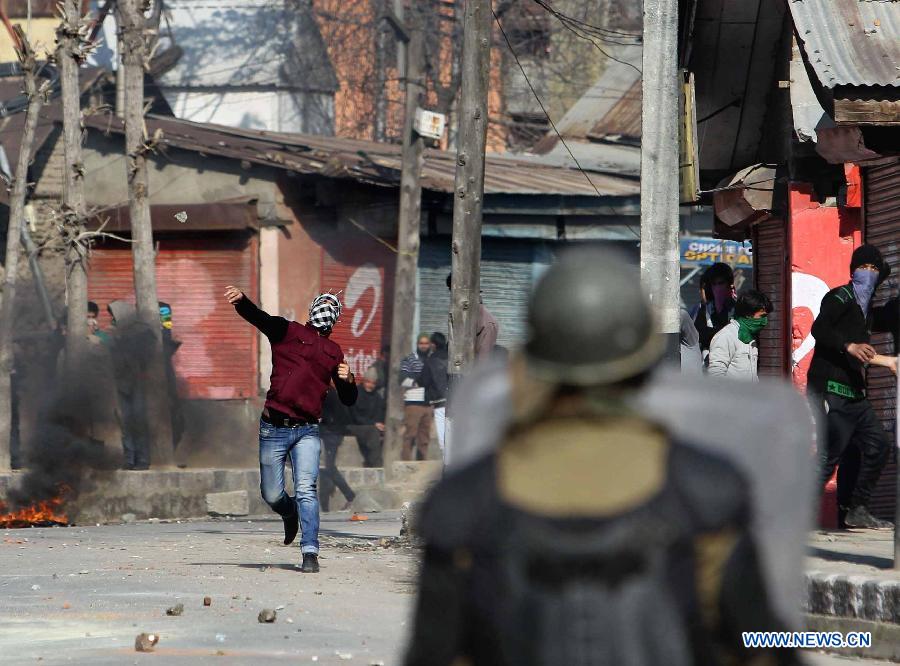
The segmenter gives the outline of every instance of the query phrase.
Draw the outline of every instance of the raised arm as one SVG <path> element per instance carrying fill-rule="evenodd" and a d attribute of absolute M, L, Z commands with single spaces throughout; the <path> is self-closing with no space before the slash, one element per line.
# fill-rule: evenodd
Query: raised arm
<path fill-rule="evenodd" d="M 281 317 L 270 315 L 259 308 L 242 292 L 234 286 L 227 286 L 225 293 L 225 297 L 239 315 L 258 329 L 273 343 L 281 341 L 285 337 L 288 327 L 288 321 Z"/>

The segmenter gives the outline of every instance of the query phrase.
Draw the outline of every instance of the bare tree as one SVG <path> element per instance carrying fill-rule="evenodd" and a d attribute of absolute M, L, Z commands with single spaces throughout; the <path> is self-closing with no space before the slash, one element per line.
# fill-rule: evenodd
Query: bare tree
<path fill-rule="evenodd" d="M 63 114 L 63 136 L 64 158 L 61 224 L 66 244 L 65 256 L 66 268 L 67 329 L 66 350 L 67 367 L 71 370 L 71 363 L 80 358 L 87 335 L 87 274 L 86 269 L 87 249 L 79 240 L 84 238 L 86 209 L 84 186 L 84 167 L 82 159 L 82 119 L 80 101 L 79 68 L 85 61 L 89 48 L 88 36 L 90 29 L 88 22 L 80 16 L 80 0 L 64 0 L 60 4 L 61 22 L 57 30 L 57 63 L 59 68 Z"/>
<path fill-rule="evenodd" d="M 119 50 L 122 60 L 124 87 L 124 112 L 126 161 L 134 270 L 134 283 L 138 318 L 152 330 L 156 342 L 148 369 L 146 421 L 151 440 L 152 459 L 156 465 L 167 465 L 172 463 L 174 456 L 169 405 L 166 393 L 166 383 L 155 268 L 155 252 L 151 220 L 147 155 L 152 149 L 152 143 L 146 134 L 144 122 L 144 72 L 152 53 L 151 43 L 155 43 L 158 31 L 160 3 L 155 3 L 154 16 L 147 18 L 147 13 L 151 8 L 149 0 L 117 0 L 117 13 L 120 27 Z"/>
<path fill-rule="evenodd" d="M 24 92 L 28 100 L 25 119 L 11 197 L 5 260 L 5 275 L 0 306 L 0 470 L 8 470 L 10 466 L 10 444 L 12 425 L 11 396 L 11 375 L 14 369 L 13 364 L 12 334 L 20 248 L 28 183 L 28 172 L 31 159 L 39 113 L 48 89 L 47 84 L 39 86 L 38 81 L 39 66 L 33 49 L 20 26 L 15 26 L 16 50 L 23 78 Z"/>

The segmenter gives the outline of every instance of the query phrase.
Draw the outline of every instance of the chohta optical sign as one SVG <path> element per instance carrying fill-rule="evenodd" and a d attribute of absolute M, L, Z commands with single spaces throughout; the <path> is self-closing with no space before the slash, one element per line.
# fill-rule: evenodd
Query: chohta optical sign
<path fill-rule="evenodd" d="M 681 239 L 680 246 L 681 264 L 685 267 L 709 266 L 719 262 L 728 264 L 734 268 L 752 268 L 753 262 L 751 247 L 738 242 L 718 239 L 697 237 L 686 237 Z"/>

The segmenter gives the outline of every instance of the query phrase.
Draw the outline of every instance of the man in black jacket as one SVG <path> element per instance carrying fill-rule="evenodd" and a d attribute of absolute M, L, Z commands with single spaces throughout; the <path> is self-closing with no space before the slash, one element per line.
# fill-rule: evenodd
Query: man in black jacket
<path fill-rule="evenodd" d="M 356 438 L 358 447 L 363 458 L 365 467 L 381 467 L 383 463 L 383 435 L 385 428 L 386 402 L 378 390 L 378 374 L 376 368 L 370 367 L 363 376 L 362 389 L 358 394 L 357 401 L 349 410 L 349 421 L 348 432 Z"/>
<path fill-rule="evenodd" d="M 817 343 L 809 372 L 809 392 L 814 409 L 821 415 L 824 410 L 825 436 L 819 447 L 821 466 L 820 486 L 824 488 L 850 444 L 858 445 L 861 456 L 859 473 L 854 487 L 839 475 L 838 502 L 845 526 L 867 528 L 888 527 L 891 523 L 874 518 L 868 508 L 871 493 L 889 456 L 891 444 L 866 395 L 866 368 L 873 364 L 891 367 L 896 373 L 896 359 L 880 356 L 870 344 L 871 332 L 897 332 L 898 322 L 898 303 L 896 297 L 881 307 L 872 307 L 871 303 L 875 290 L 891 273 L 878 248 L 864 244 L 853 252 L 850 268 L 852 279 L 849 283 L 831 291 L 823 298 L 819 315 L 812 326 L 812 334 Z"/>
<path fill-rule="evenodd" d="M 434 332 L 431 337 L 432 352 L 425 361 L 420 378 L 421 385 L 425 390 L 425 400 L 432 406 L 434 413 L 434 421 L 440 448 L 443 454 L 445 447 L 446 410 L 449 383 L 448 366 L 448 342 L 446 336 L 439 332 Z"/>

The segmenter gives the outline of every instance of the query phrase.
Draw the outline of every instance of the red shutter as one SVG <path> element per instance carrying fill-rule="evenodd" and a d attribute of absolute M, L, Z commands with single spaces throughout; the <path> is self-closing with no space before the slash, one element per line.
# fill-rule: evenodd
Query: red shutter
<path fill-rule="evenodd" d="M 865 241 L 878 247 L 893 270 L 891 280 L 878 290 L 875 305 L 882 305 L 888 298 L 897 296 L 898 274 L 900 270 L 900 160 L 891 164 L 865 169 L 863 194 L 864 198 Z M 868 394 L 875 410 L 893 441 L 895 436 L 896 420 L 896 380 L 891 373 L 880 368 L 871 368 L 868 377 Z M 893 520 L 896 500 L 897 469 L 895 453 L 884 469 L 871 501 L 871 510 L 876 516 Z M 873 335 L 873 343 L 882 354 L 897 354 L 897 349 L 889 334 Z"/>
<path fill-rule="evenodd" d="M 172 238 L 159 240 L 159 252 L 157 258 L 157 286 L 159 299 L 170 304 L 173 311 L 173 336 L 183 343 L 173 359 L 181 396 L 188 398 L 213 399 L 235 399 L 255 397 L 258 392 L 258 340 L 255 329 L 239 318 L 223 298 L 224 287 L 232 283 L 251 294 L 257 293 L 256 237 L 229 234 L 202 238 Z M 100 305 L 102 327 L 109 328 L 110 322 L 106 309 L 107 303 L 119 299 L 134 301 L 131 248 L 123 244 L 108 242 L 94 249 L 89 270 L 89 298 Z"/>
<path fill-rule="evenodd" d="M 753 242 L 754 268 L 757 289 L 768 296 L 772 302 L 774 310 L 769 317 L 770 324 L 761 332 L 759 340 L 759 374 L 763 376 L 785 377 L 788 373 L 788 342 L 789 338 L 787 324 L 789 317 L 786 311 L 787 275 L 787 239 L 785 222 L 779 219 L 775 219 L 755 225 Z"/>
<path fill-rule="evenodd" d="M 341 347 L 352 372 L 360 377 L 378 357 L 381 348 L 390 338 L 390 306 L 393 296 L 393 275 L 395 263 L 395 255 L 372 238 L 332 238 L 323 243 L 322 291 L 341 292 L 340 296 L 344 306 L 341 320 L 335 329 L 332 337 Z"/>

